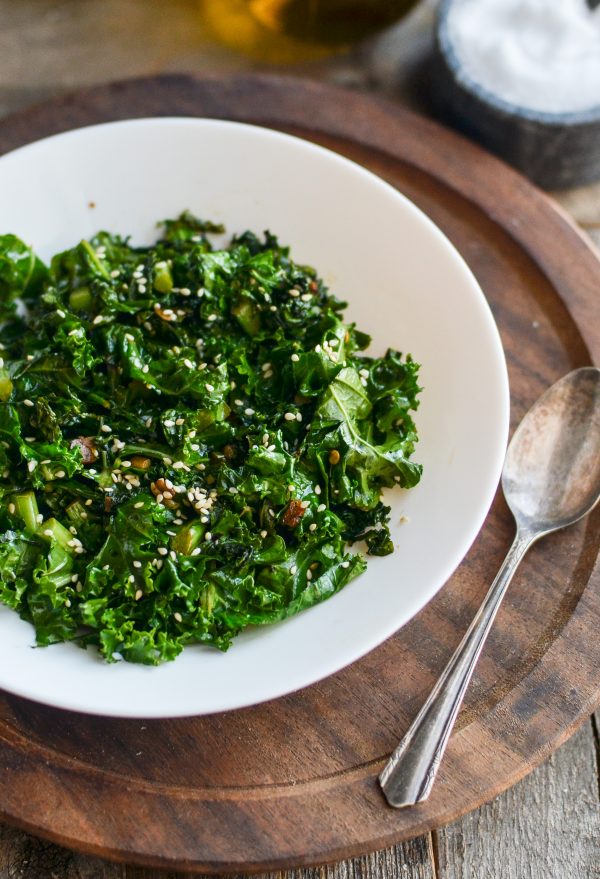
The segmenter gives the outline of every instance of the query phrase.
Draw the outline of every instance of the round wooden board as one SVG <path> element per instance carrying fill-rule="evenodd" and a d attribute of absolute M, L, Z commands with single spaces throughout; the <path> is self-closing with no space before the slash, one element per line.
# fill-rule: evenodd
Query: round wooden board
<path fill-rule="evenodd" d="M 450 821 L 495 796 L 547 757 L 600 702 L 600 609 L 598 557 L 600 509 L 585 521 L 536 545 L 518 572 L 479 664 L 429 802 L 400 812 L 387 807 L 377 786 L 376 776 L 458 642 L 511 542 L 514 524 L 500 495 L 464 563 L 435 599 L 395 636 L 355 665 L 297 694 L 252 708 L 208 717 L 143 722 L 92 717 L 56 710 L 0 693 L 0 816 L 9 822 L 70 847 L 129 862 L 201 872 L 252 871 L 331 861 L 389 845 Z M 513 427 L 543 389 L 568 370 L 599 360 L 600 344 L 597 299 L 600 286 L 600 264 L 594 252 L 555 205 L 525 180 L 474 145 L 424 119 L 381 101 L 310 82 L 270 77 L 196 79 L 176 76 L 125 82 L 82 92 L 6 119 L 0 125 L 0 153 L 54 132 L 106 120 L 155 115 L 197 115 L 250 121 L 299 134 L 357 160 L 399 188 L 434 219 L 468 261 L 488 297 L 501 332 L 510 372 Z"/>

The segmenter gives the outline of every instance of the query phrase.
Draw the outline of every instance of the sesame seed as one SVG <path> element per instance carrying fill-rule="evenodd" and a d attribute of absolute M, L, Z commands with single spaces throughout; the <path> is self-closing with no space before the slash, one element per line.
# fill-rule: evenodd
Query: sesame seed
<path fill-rule="evenodd" d="M 365 368 L 361 368 L 359 371 L 359 375 L 360 375 L 365 378 L 368 378 L 369 376 L 369 370 Z"/>
<path fill-rule="evenodd" d="M 205 541 L 211 541 L 212 539 L 212 533 L 209 531 L 207 531 L 204 537 Z"/>
<path fill-rule="evenodd" d="M 69 530 L 71 534 L 76 535 L 77 535 L 77 531 L 75 527 L 73 526 L 69 526 Z"/>
<path fill-rule="evenodd" d="M 147 374 L 149 371 L 149 367 L 146 363 L 144 366 L 143 364 L 142 370 L 141 370 L 143 374 Z"/>
<path fill-rule="evenodd" d="M 267 537 L 268 533 L 266 530 L 261 530 L 260 534 L 261 538 L 265 539 Z"/>
<path fill-rule="evenodd" d="M 311 523 L 309 526 L 309 531 L 313 532 L 315 531 L 317 527 L 316 523 Z"/>
<path fill-rule="evenodd" d="M 135 600 L 138 601 L 143 597 L 143 591 L 142 589 L 138 589 L 135 594 Z"/>
<path fill-rule="evenodd" d="M 43 522 L 43 515 L 40 513 L 38 513 L 36 517 L 36 521 L 38 525 L 41 525 Z"/>
<path fill-rule="evenodd" d="M 274 444 L 269 444 L 271 445 L 267 446 L 267 450 L 268 452 L 272 452 L 275 451 L 276 447 L 276 445 Z"/>
<path fill-rule="evenodd" d="M 191 555 L 193 556 L 197 556 L 201 553 L 201 549 L 199 547 L 195 547 L 197 548 L 193 549 Z"/>
<path fill-rule="evenodd" d="M 91 506 L 93 502 L 93 499 L 89 498 L 85 501 L 85 506 Z"/>
<path fill-rule="evenodd" d="M 306 572 L 306 578 L 308 581 L 312 580 L 313 575 L 311 570 L 309 568 Z"/>
<path fill-rule="evenodd" d="M 269 309 L 270 311 L 275 312 L 277 311 L 277 307 L 275 305 L 271 305 Z"/>
<path fill-rule="evenodd" d="M 125 461 L 121 461 L 121 467 L 128 468 L 132 466 L 132 465 L 131 461 L 127 460 L 123 460 Z"/>
<path fill-rule="evenodd" d="M 35 460 L 30 460 L 27 465 L 27 470 L 31 473 L 34 471 L 37 466 L 37 461 Z"/>
<path fill-rule="evenodd" d="M 179 623 L 183 622 L 182 621 L 182 617 L 180 613 L 179 612 L 175 612 L 174 615 L 173 614 L 175 620 Z"/>
<path fill-rule="evenodd" d="M 168 549 L 165 547 L 158 547 L 158 550 L 157 550 L 160 555 L 165 556 L 168 554 Z"/>
<path fill-rule="evenodd" d="M 190 370 L 195 368 L 195 367 L 191 360 L 187 358 L 185 358 L 183 362 L 186 367 L 186 368 L 190 369 Z"/>
<path fill-rule="evenodd" d="M 4 362 L 3 358 L 0 357 L 0 369 L 4 367 Z"/>
<path fill-rule="evenodd" d="M 163 495 L 164 494 L 160 493 L 156 495 L 156 502 L 157 504 L 161 504 L 164 499 Z"/>
<path fill-rule="evenodd" d="M 271 508 L 268 509 L 268 513 L 271 517 L 275 517 L 275 513 L 273 509 Z"/>
<path fill-rule="evenodd" d="M 291 361 L 294 362 L 298 362 L 300 359 L 300 357 L 295 353 L 291 355 Z"/>
<path fill-rule="evenodd" d="M 215 389 L 213 385 L 208 383 L 206 383 L 205 388 L 206 386 L 206 390 L 212 393 Z"/>
<path fill-rule="evenodd" d="M 65 471 L 61 470 L 58 470 L 56 474 L 56 478 L 60 479 L 64 478 L 66 474 Z"/>
<path fill-rule="evenodd" d="M 244 412 L 246 416 L 252 416 L 255 414 L 255 410 L 249 407 L 245 409 Z"/>
<path fill-rule="evenodd" d="M 104 432 L 108 433 L 112 432 L 112 428 L 108 425 L 107 424 L 103 424 L 100 429 Z"/>
<path fill-rule="evenodd" d="M 346 569 L 350 566 L 350 562 L 349 561 L 345 561 L 341 563 L 341 567 Z"/>
<path fill-rule="evenodd" d="M 43 533 L 44 535 L 48 537 L 52 537 L 53 535 L 53 533 L 51 529 L 45 529 Z M 73 541 L 69 541 L 70 544 Z"/>
<path fill-rule="evenodd" d="M 267 371 L 270 369 L 271 369 L 272 364 L 270 362 L 266 362 L 262 364 L 261 368 L 263 372 Z"/>
<path fill-rule="evenodd" d="M 138 569 L 142 567 L 142 562 L 138 560 L 134 560 L 133 562 L 133 566 Z"/>
<path fill-rule="evenodd" d="M 71 607 L 71 603 L 70 599 L 67 598 L 65 601 L 65 606 L 67 607 Z"/>
<path fill-rule="evenodd" d="M 96 475 L 97 473 L 97 472 L 94 468 L 90 468 L 88 471 L 88 474 L 91 475 Z"/>
<path fill-rule="evenodd" d="M 321 512 L 325 511 L 326 507 L 326 504 L 322 503 L 317 507 L 317 512 Z"/>
<path fill-rule="evenodd" d="M 100 314 L 94 318 L 92 323 L 95 325 L 101 324 L 103 320 L 103 316 Z"/>
<path fill-rule="evenodd" d="M 16 509 L 15 505 L 12 503 L 11 502 L 8 506 L 8 511 L 11 515 L 15 513 Z"/>
<path fill-rule="evenodd" d="M 302 508 L 306 510 L 310 505 L 310 503 L 308 500 L 304 500 L 300 502 Z"/>
<path fill-rule="evenodd" d="M 129 583 L 131 584 L 135 582 L 135 578 L 133 575 L 129 575 L 128 580 Z"/>
<path fill-rule="evenodd" d="M 171 550 L 169 553 L 169 557 L 174 561 L 178 560 L 177 559 L 177 556 L 175 551 Z"/>
<path fill-rule="evenodd" d="M 143 507 L 144 506 L 144 502 L 143 501 L 139 501 L 134 504 L 134 508 L 138 509 Z"/>
<path fill-rule="evenodd" d="M 32 361 L 34 360 L 34 355 L 32 354 L 28 354 L 26 357 L 27 361 L 31 362 Z"/>
<path fill-rule="evenodd" d="M 155 566 L 157 570 L 160 570 L 163 566 L 163 561 L 162 559 L 159 559 L 155 560 Z"/>
<path fill-rule="evenodd" d="M 296 565 L 292 565 L 290 569 L 290 573 L 293 575 L 295 575 L 296 574 L 298 569 Z"/>
<path fill-rule="evenodd" d="M 175 461 L 172 465 L 174 469 L 184 469 L 188 472 L 190 468 L 182 461 Z"/>
<path fill-rule="evenodd" d="M 320 484 L 319 486 L 318 484 L 314 486 L 314 491 L 316 495 L 320 495 L 322 490 L 321 489 Z"/>
<path fill-rule="evenodd" d="M 297 414 L 296 412 L 296 420 L 297 422 L 301 422 L 302 420 L 302 415 L 299 411 Z"/>
<path fill-rule="evenodd" d="M 75 585 L 76 590 L 79 594 L 82 591 L 83 587 L 82 583 L 79 581 L 77 581 Z"/>
<path fill-rule="evenodd" d="M 66 316 L 65 312 L 62 310 L 57 308 L 56 313 L 60 318 L 65 318 Z"/>
<path fill-rule="evenodd" d="M 302 301 L 307 302 L 311 300 L 312 298 L 312 294 L 310 293 L 305 293 L 300 297 Z"/>
<path fill-rule="evenodd" d="M 271 370 L 268 371 L 264 373 L 264 378 L 266 379 L 270 379 L 273 375 L 273 371 Z"/>
<path fill-rule="evenodd" d="M 173 420 L 169 419 L 165 419 L 163 423 L 165 427 L 170 428 L 174 426 L 175 426 L 175 422 Z"/>
<path fill-rule="evenodd" d="M 113 278 L 117 278 L 120 274 L 120 270 L 119 269 L 115 269 L 110 272 L 110 276 Z"/>
<path fill-rule="evenodd" d="M 217 319 L 217 315 L 216 314 L 212 314 L 208 316 L 207 320 L 211 322 L 216 320 Z"/>
<path fill-rule="evenodd" d="M 132 342 L 136 341 L 133 335 L 129 333 L 125 333 L 124 337 L 127 341 Z"/>
<path fill-rule="evenodd" d="M 287 421 L 293 421 L 297 418 L 296 417 L 295 413 L 290 412 L 286 412 L 284 415 L 284 419 Z"/>
<path fill-rule="evenodd" d="M 25 405 L 29 407 L 33 407 L 34 405 L 34 403 L 29 399 L 24 399 L 24 405 Z"/>
<path fill-rule="evenodd" d="M 179 426 L 183 425 L 185 423 L 185 419 L 180 417 L 181 418 L 177 418 L 175 422 L 176 425 Z"/>
<path fill-rule="evenodd" d="M 290 296 L 294 298 L 298 297 L 300 295 L 300 291 L 295 288 L 293 288 L 288 291 Z"/>

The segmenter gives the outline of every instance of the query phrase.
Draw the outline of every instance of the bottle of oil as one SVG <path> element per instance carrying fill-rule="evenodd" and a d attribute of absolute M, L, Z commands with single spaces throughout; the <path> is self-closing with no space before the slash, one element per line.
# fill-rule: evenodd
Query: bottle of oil
<path fill-rule="evenodd" d="M 281 63 L 317 58 L 346 47 L 398 21 L 416 5 L 419 0 L 203 0 L 202 7 L 205 22 L 216 37 L 228 45 L 257 59 Z"/>

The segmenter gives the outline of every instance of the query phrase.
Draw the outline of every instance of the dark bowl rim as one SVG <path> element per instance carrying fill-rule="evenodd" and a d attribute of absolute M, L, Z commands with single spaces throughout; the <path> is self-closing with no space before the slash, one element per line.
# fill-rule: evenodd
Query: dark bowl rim
<path fill-rule="evenodd" d="M 441 0 L 437 13 L 436 32 L 436 43 L 457 84 L 494 110 L 506 116 L 510 116 L 549 126 L 573 126 L 600 123 L 600 103 L 584 111 L 549 112 L 536 110 L 505 100 L 487 89 L 467 74 L 456 53 L 448 32 L 448 21 L 450 10 L 456 0 Z"/>

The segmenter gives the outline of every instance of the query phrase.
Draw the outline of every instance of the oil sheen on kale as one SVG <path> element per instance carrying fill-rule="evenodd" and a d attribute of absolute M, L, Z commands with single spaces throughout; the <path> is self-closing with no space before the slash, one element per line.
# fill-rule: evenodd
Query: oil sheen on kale
<path fill-rule="evenodd" d="M 15 235 L 0 236 L 0 600 L 34 625 L 38 646 L 67 641 L 96 646 L 105 659 L 157 664 L 174 658 L 188 644 L 203 643 L 225 650 L 244 627 L 274 623 L 331 597 L 366 568 L 365 555 L 348 552 L 348 543 L 365 540 L 366 553 L 385 555 L 393 550 L 388 528 L 389 508 L 380 500 L 383 487 L 412 487 L 420 480 L 421 466 L 411 460 L 417 434 L 410 414 L 418 405 L 418 364 L 391 349 L 380 359 L 363 355 L 370 338 L 342 319 L 345 304 L 334 298 L 312 268 L 296 264 L 273 235 L 245 232 L 222 249 L 213 249 L 208 236 L 223 229 L 187 214 L 161 224 L 162 236 L 153 247 L 133 247 L 127 239 L 104 232 L 53 258 L 48 267 Z"/>

